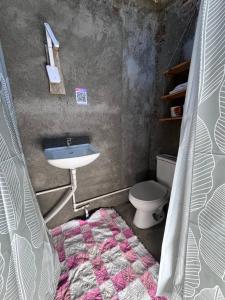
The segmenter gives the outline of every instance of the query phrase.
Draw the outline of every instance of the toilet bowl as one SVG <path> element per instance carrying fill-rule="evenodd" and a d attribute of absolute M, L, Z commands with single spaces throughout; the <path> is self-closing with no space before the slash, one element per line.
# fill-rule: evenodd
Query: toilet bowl
<path fill-rule="evenodd" d="M 165 218 L 165 214 L 163 208 L 168 203 L 170 195 L 170 190 L 172 186 L 174 172 L 175 168 L 176 158 L 172 156 L 166 155 L 158 155 L 157 158 L 157 182 L 152 180 L 147 181 L 136 184 L 130 189 L 129 196 L 129 200 L 136 209 L 136 211 L 133 222 L 136 227 L 143 229 L 149 228 L 161 222 Z"/>
<path fill-rule="evenodd" d="M 163 220 L 165 215 L 163 209 L 164 205 L 168 202 L 168 192 L 167 188 L 154 181 L 146 181 L 137 184 L 132 187 L 129 194 L 129 200 L 137 210 L 136 211 L 133 222 L 135 226 L 143 229 L 151 227 L 159 223 Z"/>

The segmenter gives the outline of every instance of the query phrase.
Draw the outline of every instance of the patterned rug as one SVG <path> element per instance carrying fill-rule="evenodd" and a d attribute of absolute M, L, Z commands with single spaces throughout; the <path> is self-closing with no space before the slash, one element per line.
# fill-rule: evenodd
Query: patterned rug
<path fill-rule="evenodd" d="M 159 265 L 143 246 L 122 218 L 112 209 L 101 209 L 96 212 L 86 221 L 80 220 L 73 220 L 56 228 L 51 231 L 55 247 L 59 255 L 61 266 L 61 274 L 56 296 L 55 300 L 143 300 L 147 299 L 162 300 L 166 300 L 166 297 L 156 297 L 157 280 Z"/>

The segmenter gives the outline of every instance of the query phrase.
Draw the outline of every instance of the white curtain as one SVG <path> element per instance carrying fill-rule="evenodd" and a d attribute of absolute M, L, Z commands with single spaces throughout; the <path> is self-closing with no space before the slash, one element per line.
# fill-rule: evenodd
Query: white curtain
<path fill-rule="evenodd" d="M 225 0 L 202 0 L 199 14 L 192 59 L 182 125 L 179 151 L 163 242 L 157 295 L 167 295 L 171 299 L 220 300 L 225 299 L 225 70 Z"/>
<path fill-rule="evenodd" d="M 18 133 L 11 96 L 10 88 L 0 43 L 0 299 L 5 300 L 47 300 L 54 299 L 55 294 L 60 271 L 59 261 L 56 252 L 52 246 L 50 240 L 47 230 L 39 209 L 36 198 L 31 185 Z"/>

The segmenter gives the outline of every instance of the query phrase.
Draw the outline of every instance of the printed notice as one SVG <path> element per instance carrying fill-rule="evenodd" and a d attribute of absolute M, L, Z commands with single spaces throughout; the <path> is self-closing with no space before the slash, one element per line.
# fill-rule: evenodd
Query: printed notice
<path fill-rule="evenodd" d="M 88 104 L 87 95 L 87 89 L 85 88 L 75 88 L 75 95 L 74 95 L 75 97 L 76 103 L 80 105 L 86 105 Z"/>

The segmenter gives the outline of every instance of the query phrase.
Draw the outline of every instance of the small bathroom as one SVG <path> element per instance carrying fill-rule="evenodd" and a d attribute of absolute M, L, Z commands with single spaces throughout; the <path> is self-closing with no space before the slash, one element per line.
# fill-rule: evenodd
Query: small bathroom
<path fill-rule="evenodd" d="M 0 5 L 0 197 L 0 299 L 39 300 L 148 300 L 182 300 L 223 299 L 225 263 L 222 251 L 218 250 L 218 260 L 211 244 L 215 242 L 217 250 L 222 247 L 225 234 L 218 229 L 225 222 L 223 202 L 223 176 L 218 176 L 225 165 L 223 119 L 223 74 L 225 41 L 220 41 L 217 32 L 225 31 L 225 6 L 221 1 L 205 0 L 38 0 L 3 1 Z M 218 19 L 217 31 L 210 27 Z M 207 272 L 212 273 L 212 278 L 207 280 Z M 214 241 L 214 233 L 220 237 Z"/>

